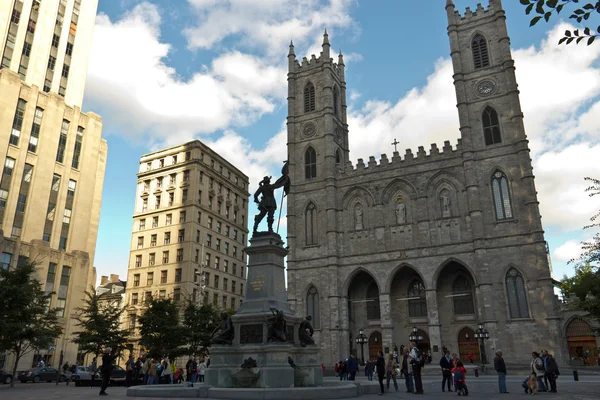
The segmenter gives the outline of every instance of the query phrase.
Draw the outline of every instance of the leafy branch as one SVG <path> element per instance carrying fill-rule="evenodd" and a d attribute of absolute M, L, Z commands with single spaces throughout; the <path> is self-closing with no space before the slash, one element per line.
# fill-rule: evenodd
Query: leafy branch
<path fill-rule="evenodd" d="M 548 23 L 553 13 L 559 14 L 566 5 L 580 4 L 580 0 L 520 0 L 521 4 L 526 7 L 526 14 L 530 15 L 534 10 L 537 15 L 531 19 L 530 26 L 536 25 L 542 18 Z M 559 44 L 565 43 L 569 44 L 574 41 L 578 44 L 583 40 L 587 38 L 587 45 L 591 45 L 596 38 L 600 36 L 600 25 L 595 29 L 585 26 L 581 32 L 579 29 L 565 31 L 564 37 L 559 40 Z M 580 25 L 583 21 L 587 21 L 591 16 L 596 14 L 600 14 L 600 0 L 594 2 L 589 2 L 580 7 L 573 10 L 569 18 L 576 20 Z"/>

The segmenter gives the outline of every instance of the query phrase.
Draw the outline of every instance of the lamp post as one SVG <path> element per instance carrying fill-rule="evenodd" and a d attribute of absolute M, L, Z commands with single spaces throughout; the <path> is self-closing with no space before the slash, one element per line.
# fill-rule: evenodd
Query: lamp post
<path fill-rule="evenodd" d="M 475 331 L 474 336 L 478 341 L 480 348 L 481 359 L 482 365 L 482 372 L 486 371 L 485 370 L 485 365 L 487 362 L 484 343 L 490 336 L 488 331 L 484 327 L 483 323 L 478 323 L 478 329 Z"/>
<path fill-rule="evenodd" d="M 412 333 L 409 336 L 409 341 L 414 342 L 417 344 L 424 339 L 422 335 L 419 335 L 419 330 L 415 325 L 412 329 Z"/>
<path fill-rule="evenodd" d="M 364 356 L 364 344 L 366 344 L 368 340 L 367 336 L 364 334 L 364 330 L 360 329 L 358 334 L 356 338 L 356 343 L 360 345 L 361 347 L 361 357 L 362 365 L 365 365 Z"/>

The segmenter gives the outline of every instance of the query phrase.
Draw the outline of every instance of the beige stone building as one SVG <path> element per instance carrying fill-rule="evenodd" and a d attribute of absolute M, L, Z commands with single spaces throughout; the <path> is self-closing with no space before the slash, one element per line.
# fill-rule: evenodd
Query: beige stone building
<path fill-rule="evenodd" d="M 245 246 L 247 241 L 248 189 L 248 177 L 223 158 L 198 140 L 144 155 L 140 158 L 140 169 L 137 175 L 137 185 L 126 293 L 127 315 L 129 329 L 136 333 L 136 321 L 143 309 L 144 300 L 153 297 L 172 297 L 176 300 L 194 299 L 200 303 L 210 303 L 221 309 L 227 308 L 238 309 L 245 292 L 246 266 Z"/>
<path fill-rule="evenodd" d="M 80 110 L 97 1 L 64 1 L 0 0 L 0 49 L 2 56 L 0 76 L 0 160 L 3 164 L 0 186 L 0 262 L 3 268 L 13 268 L 27 259 L 39 263 L 38 278 L 48 291 L 55 291 L 51 306 L 60 308 L 65 331 L 49 349 L 44 349 L 21 360 L 19 369 L 28 368 L 44 354 L 54 366 L 61 352 L 67 361 L 74 362 L 77 356 L 77 346 L 70 343 L 70 337 L 75 328 L 71 316 L 75 307 L 80 306 L 86 290 L 95 283 L 94 257 L 98 227 L 108 143 L 101 137 L 102 119 L 92 112 L 84 113 Z M 52 75 L 52 84 L 45 84 L 45 77 Z M 0 355 L 0 365 L 7 360 L 7 355 Z M 66 72 L 53 74 L 55 67 Z"/>

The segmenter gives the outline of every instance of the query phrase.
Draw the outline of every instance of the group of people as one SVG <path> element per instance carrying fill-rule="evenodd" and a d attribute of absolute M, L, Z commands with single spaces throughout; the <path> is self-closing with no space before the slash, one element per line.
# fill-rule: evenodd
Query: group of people
<path fill-rule="evenodd" d="M 521 384 L 526 393 L 536 394 L 538 391 L 545 392 L 557 393 L 556 381 L 560 373 L 557 363 L 553 356 L 549 354 L 547 350 L 543 350 L 540 352 L 532 351 L 532 360 L 530 364 L 530 373 Z M 494 362 L 494 367 L 498 374 L 499 389 L 500 393 L 507 393 L 505 380 L 506 372 L 506 367 L 503 359 L 501 350 L 497 350 Z"/>
<path fill-rule="evenodd" d="M 359 370 L 359 364 L 357 358 L 356 360 L 356 355 L 352 354 L 346 361 L 342 360 L 335 364 L 334 369 L 336 376 L 339 376 L 340 380 L 355 380 L 356 374 Z"/>

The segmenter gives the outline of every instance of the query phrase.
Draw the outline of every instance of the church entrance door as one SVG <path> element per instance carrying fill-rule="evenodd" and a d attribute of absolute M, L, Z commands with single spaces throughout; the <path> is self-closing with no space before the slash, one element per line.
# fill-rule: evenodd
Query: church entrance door
<path fill-rule="evenodd" d="M 458 335 L 459 357 L 463 362 L 470 363 L 469 356 L 472 353 L 474 361 L 479 361 L 480 359 L 479 345 L 477 341 L 474 336 L 474 332 L 470 327 L 465 327 L 460 331 Z"/>
<path fill-rule="evenodd" d="M 379 351 L 383 351 L 382 342 L 382 336 L 380 332 L 377 331 L 372 333 L 369 337 L 369 358 L 370 360 L 374 360 L 378 359 Z"/>

